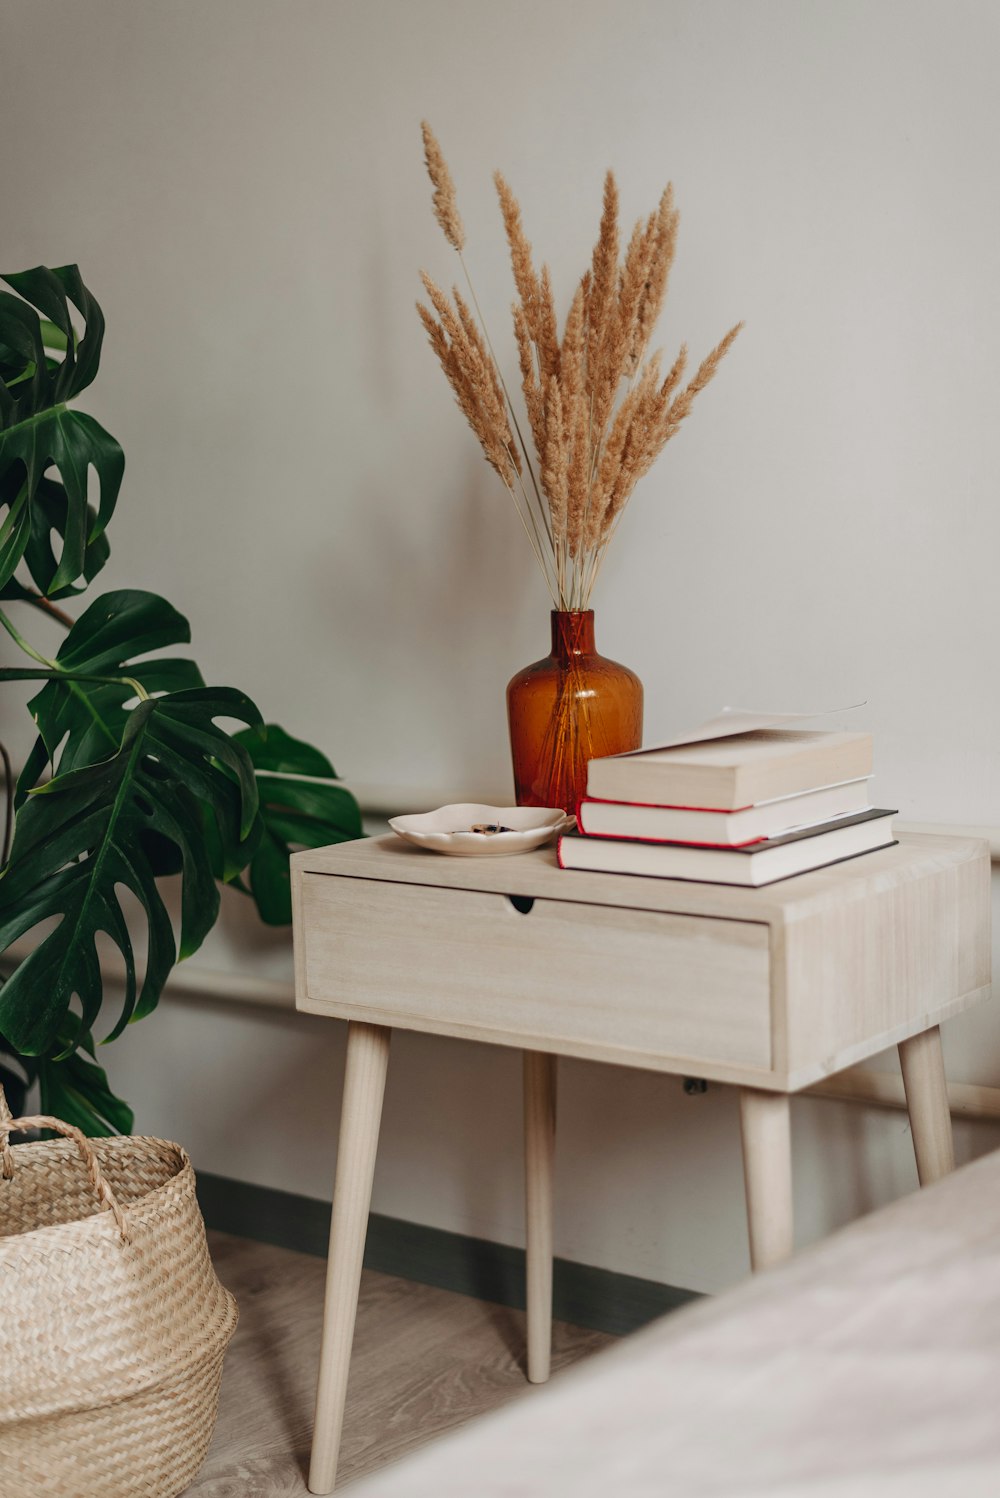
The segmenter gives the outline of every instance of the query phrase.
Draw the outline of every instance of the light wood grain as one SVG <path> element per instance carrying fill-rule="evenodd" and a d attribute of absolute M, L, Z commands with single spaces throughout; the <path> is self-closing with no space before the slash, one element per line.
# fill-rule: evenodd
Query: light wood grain
<path fill-rule="evenodd" d="M 545 1383 L 550 1371 L 553 1264 L 553 1202 L 556 1125 L 557 1060 L 555 1056 L 534 1052 L 524 1052 L 525 1217 L 526 1223 L 526 1295 L 528 1332 L 527 1371 L 531 1383 Z"/>
<path fill-rule="evenodd" d="M 939 1026 L 899 1044 L 899 1055 L 920 1185 L 927 1186 L 954 1170 L 954 1152 L 952 1128 Z"/>
<path fill-rule="evenodd" d="M 298 855 L 294 877 L 315 957 L 301 957 L 298 1002 L 300 1008 L 484 1040 L 778 1090 L 798 1091 L 981 1001 L 990 991 L 989 847 L 981 840 L 912 834 L 887 849 L 760 890 L 559 871 L 549 849 L 511 859 L 457 860 L 431 856 L 392 837 Z M 747 958 L 743 974 L 753 996 L 740 995 L 740 978 L 727 964 L 734 955 L 732 928 L 752 947 L 767 933 L 768 1016 L 761 1013 L 762 955 Z M 345 952 L 347 911 L 358 911 L 366 941 Z M 516 916 L 505 893 L 536 901 L 521 930 L 503 916 Z M 456 970 L 475 971 L 473 947 L 486 955 L 472 1001 Z M 450 986 L 437 983 L 434 952 L 449 954 Z M 654 912 L 674 937 L 674 946 L 654 940 Z M 409 962 L 403 948 L 404 933 L 415 934 L 417 962 Z M 633 964 L 646 931 L 645 969 Z M 365 962 L 377 937 L 380 962 Z M 704 956 L 717 942 L 715 973 Z M 333 923 L 336 904 L 346 913 L 340 927 Z M 688 984 L 691 972 L 700 972 L 701 989 Z M 384 941 L 390 924 L 396 949 Z"/>
<path fill-rule="evenodd" d="M 363 1024 L 351 1024 L 348 1032 L 345 1076 L 335 1185 L 333 1198 L 327 1280 L 309 1488 L 312 1493 L 328 1494 L 334 1486 L 342 1429 L 348 1377 L 391 1034 L 386 1028 Z"/>
<path fill-rule="evenodd" d="M 989 848 L 976 840 L 912 836 L 894 847 L 761 890 L 563 872 L 554 867 L 551 849 L 504 861 L 435 859 L 392 838 L 312 851 L 294 859 L 297 1005 L 312 1012 L 506 1044 L 537 1052 L 581 1055 L 739 1082 L 751 1261 L 755 1269 L 773 1265 L 792 1252 L 793 1238 L 788 1094 L 898 1041 L 908 1059 L 915 1142 L 927 1176 L 943 1168 L 944 1088 L 930 1047 L 909 1042 L 986 994 L 990 979 Z M 544 1082 L 548 1062 L 537 1056 L 526 1070 L 526 1148 L 533 1377 L 546 1366 L 540 1316 L 550 1294 L 541 1267 L 551 1256 L 550 1184 L 553 1117 Z M 319 1399 L 329 1417 L 343 1395 L 350 1338 L 329 1332 L 332 1315 L 347 1323 L 347 1277 L 328 1302 L 327 1323 L 331 1349 Z M 317 1492 L 334 1479 L 336 1427 L 313 1464 Z M 375 1146 L 370 1116 L 359 1158 Z M 343 1236 L 353 1244 L 358 1232 L 354 1215 Z"/>
<path fill-rule="evenodd" d="M 865 897 L 872 880 L 902 881 L 978 859 L 988 853 L 988 844 L 982 839 L 909 833 L 900 836 L 897 845 L 759 889 L 561 870 L 552 845 L 523 855 L 499 858 L 450 858 L 415 848 L 393 834 L 294 853 L 292 871 L 298 877 L 306 872 L 455 889 L 480 890 L 543 899 L 563 899 L 585 904 L 614 905 L 749 921 L 786 921 L 831 901 Z"/>
<path fill-rule="evenodd" d="M 900 1075 L 855 1066 L 808 1088 L 809 1095 L 882 1107 L 907 1109 L 905 1092 Z M 1000 1087 L 980 1084 L 947 1082 L 948 1105 L 953 1116 L 990 1121 L 1000 1120 Z"/>
<path fill-rule="evenodd" d="M 769 1268 L 790 1256 L 794 1246 L 790 1117 L 789 1098 L 785 1095 L 746 1089 L 740 1089 L 740 1117 L 751 1265 L 754 1271 Z"/>
<path fill-rule="evenodd" d="M 553 845 L 522 855 L 499 858 L 450 858 L 419 849 L 392 834 L 293 854 L 293 879 L 308 873 L 455 889 L 475 890 L 540 899 L 567 900 L 585 904 L 608 905 L 627 904 L 639 909 L 705 914 L 734 919 L 766 921 L 781 910 L 781 901 L 773 898 L 768 890 L 743 891 L 724 886 L 691 885 L 683 882 L 630 878 L 623 889 L 623 876 L 559 870 Z M 761 898 L 747 901 L 747 893 Z"/>
<path fill-rule="evenodd" d="M 581 1041 L 611 1057 L 622 1046 L 647 1054 L 741 1063 L 767 1070 L 770 1058 L 770 1032 L 767 929 L 764 925 L 538 899 L 527 914 L 520 913 L 506 896 L 497 893 L 305 876 L 302 891 L 306 991 L 299 1008 L 361 1018 L 377 1013 L 406 1028 L 503 1034 L 507 1043 L 540 1050 L 559 1049 L 563 1040 Z"/>
<path fill-rule="evenodd" d="M 771 968 L 774 987 L 774 1054 L 788 1090 L 797 1090 L 924 1030 L 988 996 L 991 970 L 990 871 L 987 844 L 978 842 L 974 856 L 954 858 L 963 845 L 950 839 L 920 838 L 921 858 L 890 868 L 876 868 L 874 855 L 866 883 L 846 882 L 837 890 L 833 875 L 827 898 L 791 908 L 772 938 Z M 855 868 L 870 864 L 868 856 L 852 861 Z"/>
<path fill-rule="evenodd" d="M 538 1392 L 524 1379 L 525 1313 L 366 1270 L 362 1277 L 339 1468 L 340 1486 L 379 1468 L 477 1416 Z M 225 1361 L 217 1431 L 205 1464 L 186 1498 L 304 1498 L 324 1295 L 324 1260 L 218 1233 L 209 1234 L 212 1255 L 222 1282 L 236 1294 L 241 1321 Z M 555 1374 L 614 1341 L 611 1337 L 556 1322 L 553 1328 L 552 1368 Z"/>

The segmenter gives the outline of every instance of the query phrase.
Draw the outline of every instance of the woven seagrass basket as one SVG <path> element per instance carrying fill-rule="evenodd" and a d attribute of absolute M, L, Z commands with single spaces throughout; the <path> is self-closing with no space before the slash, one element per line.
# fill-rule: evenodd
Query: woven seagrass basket
<path fill-rule="evenodd" d="M 14 1498 L 178 1498 L 202 1464 L 215 1425 L 223 1356 L 238 1319 L 235 1300 L 220 1284 L 209 1258 L 190 1160 L 179 1146 L 153 1138 L 125 1137 L 92 1140 L 62 1121 L 41 1116 L 12 1120 L 0 1088 L 0 1494 Z M 58 1140 L 9 1146 L 10 1132 L 41 1127 L 66 1136 Z"/>

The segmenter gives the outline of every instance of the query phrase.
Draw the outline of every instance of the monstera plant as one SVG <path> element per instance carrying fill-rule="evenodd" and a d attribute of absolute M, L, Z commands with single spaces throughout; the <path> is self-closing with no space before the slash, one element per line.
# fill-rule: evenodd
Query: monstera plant
<path fill-rule="evenodd" d="M 107 532 L 123 484 L 124 458 L 119 443 L 91 417 L 69 406 L 98 373 L 104 318 L 74 265 L 3 276 L 0 312 L 0 622 L 20 652 L 17 664 L 0 666 L 0 681 L 40 683 L 29 704 L 34 742 L 15 781 L 6 749 L 7 820 L 0 877 L 0 1074 L 16 1108 L 27 1085 L 39 1081 L 42 1112 L 60 1116 L 91 1133 L 131 1130 L 132 1110 L 114 1094 L 96 1057 L 96 1041 L 108 1042 L 154 1009 L 174 963 L 196 951 L 217 919 L 220 883 L 234 883 L 253 898 L 265 922 L 290 922 L 289 851 L 360 836 L 360 812 L 324 754 L 264 721 L 250 697 L 235 688 L 206 685 L 194 660 L 170 652 L 190 641 L 189 623 L 165 599 L 147 591 L 117 590 L 101 594 L 75 617 L 59 605 L 84 591 L 109 559 Z M 41 611 L 67 630 L 54 656 L 46 656 L 25 638 L 26 621 Z M 163 895 L 170 881 L 179 886 L 177 932 Z M 109 952 L 125 983 L 104 981 Z"/>

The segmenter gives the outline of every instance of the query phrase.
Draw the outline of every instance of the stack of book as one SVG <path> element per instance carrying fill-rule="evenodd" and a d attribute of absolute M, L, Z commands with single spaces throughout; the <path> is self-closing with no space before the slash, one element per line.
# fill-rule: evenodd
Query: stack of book
<path fill-rule="evenodd" d="M 564 868 L 754 886 L 760 886 L 893 844 L 892 811 L 871 807 L 872 739 L 867 733 L 819 732 L 773 728 L 590 761 L 586 796 L 578 810 L 579 833 L 560 838 L 558 863 Z"/>

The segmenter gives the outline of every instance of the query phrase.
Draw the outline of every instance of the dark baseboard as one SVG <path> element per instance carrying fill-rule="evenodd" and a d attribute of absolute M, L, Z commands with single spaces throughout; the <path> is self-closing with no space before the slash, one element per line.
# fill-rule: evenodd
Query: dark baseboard
<path fill-rule="evenodd" d="M 515 1308 L 524 1309 L 524 1250 L 372 1213 L 369 1219 L 364 1265 L 368 1268 Z M 330 1203 L 201 1172 L 198 1176 L 198 1196 L 207 1227 L 323 1257 L 327 1256 Z M 694 1292 L 557 1258 L 554 1263 L 553 1312 L 555 1319 L 617 1335 L 625 1334 L 700 1296 Z"/>

